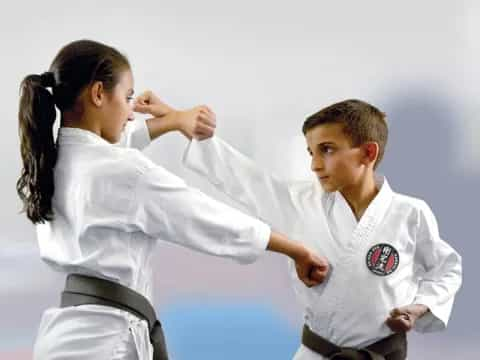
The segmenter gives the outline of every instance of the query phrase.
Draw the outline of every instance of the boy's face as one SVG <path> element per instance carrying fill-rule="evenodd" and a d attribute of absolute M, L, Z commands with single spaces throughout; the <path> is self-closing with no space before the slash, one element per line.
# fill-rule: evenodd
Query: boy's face
<path fill-rule="evenodd" d="M 352 186 L 359 183 L 365 171 L 364 163 L 362 161 L 362 151 L 361 147 L 352 147 L 350 138 L 343 131 L 343 124 L 334 123 L 319 125 L 309 130 L 305 135 L 308 147 L 308 151 L 311 156 L 311 169 L 315 173 L 321 184 L 323 189 L 327 192 L 341 191 Z"/>

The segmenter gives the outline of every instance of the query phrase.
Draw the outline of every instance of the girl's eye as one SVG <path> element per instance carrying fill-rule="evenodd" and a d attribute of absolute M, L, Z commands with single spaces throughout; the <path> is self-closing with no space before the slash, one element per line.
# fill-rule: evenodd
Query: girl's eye
<path fill-rule="evenodd" d="M 127 99 L 128 102 L 131 102 L 133 100 L 133 96 L 128 96 Z"/>

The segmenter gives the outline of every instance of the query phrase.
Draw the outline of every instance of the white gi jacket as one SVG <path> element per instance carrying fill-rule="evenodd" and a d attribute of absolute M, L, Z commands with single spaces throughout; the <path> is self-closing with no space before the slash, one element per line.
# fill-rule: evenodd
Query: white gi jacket
<path fill-rule="evenodd" d="M 265 224 L 206 196 L 198 190 L 187 187 L 184 181 L 152 162 L 139 151 L 122 146 L 114 146 L 92 132 L 74 128 L 60 128 L 58 138 L 58 158 L 55 169 L 55 191 L 53 199 L 54 220 L 36 226 L 41 258 L 54 269 L 66 273 L 80 273 L 114 280 L 140 293 L 152 301 L 153 248 L 158 241 L 169 241 L 204 253 L 231 258 L 243 263 L 252 262 L 266 249 L 271 229 Z M 55 359 L 84 360 L 133 359 L 148 360 L 152 358 L 153 349 L 150 343 L 147 322 L 121 310 L 97 305 L 83 305 L 78 307 L 56 308 L 47 309 L 43 314 L 34 351 L 34 359 L 41 360 Z M 143 148 L 151 141 L 145 122 L 140 122 L 125 135 L 121 145 Z"/>
<path fill-rule="evenodd" d="M 340 346 L 359 347 L 366 346 L 391 334 L 391 330 L 384 324 L 393 308 L 415 303 L 427 305 L 431 311 L 416 322 L 416 330 L 423 332 L 439 330 L 445 328 L 449 318 L 455 294 L 461 283 L 461 256 L 440 238 L 436 220 L 431 210 L 424 201 L 393 192 L 385 178 L 377 178 L 380 190 L 358 222 L 343 196 L 339 192 L 325 193 L 317 180 L 293 183 L 286 183 L 261 170 L 249 159 L 217 137 L 201 141 L 192 140 L 186 150 L 183 161 L 186 166 L 197 173 L 208 178 L 211 183 L 245 208 L 253 215 L 267 222 L 275 229 L 303 243 L 328 258 L 331 268 L 330 276 L 319 286 L 308 288 L 297 279 L 294 264 L 288 261 L 296 295 L 303 308 L 305 322 L 313 331 Z M 297 360 L 316 360 L 324 358 L 301 345 L 295 356 Z"/>

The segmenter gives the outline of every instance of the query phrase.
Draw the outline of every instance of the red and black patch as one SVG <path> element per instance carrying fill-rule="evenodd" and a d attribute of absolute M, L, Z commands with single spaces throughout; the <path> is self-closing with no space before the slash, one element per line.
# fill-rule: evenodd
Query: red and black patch
<path fill-rule="evenodd" d="M 394 272 L 397 268 L 399 263 L 399 256 L 398 252 L 394 247 L 390 245 L 385 243 L 381 243 L 373 246 L 368 252 L 366 257 L 366 261 L 368 269 L 375 274 L 381 276 L 385 276 L 389 275 Z"/>

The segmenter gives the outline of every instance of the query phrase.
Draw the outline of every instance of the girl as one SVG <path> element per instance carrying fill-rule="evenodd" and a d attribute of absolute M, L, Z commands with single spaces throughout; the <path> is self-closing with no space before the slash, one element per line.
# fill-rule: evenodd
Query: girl
<path fill-rule="evenodd" d="M 204 253 L 231 258 L 244 263 L 252 262 L 266 249 L 286 254 L 295 261 L 299 278 L 309 287 L 323 282 L 328 270 L 326 259 L 317 257 L 303 246 L 273 231 L 265 224 L 212 199 L 189 187 L 179 178 L 153 163 L 139 151 L 153 139 L 174 128 L 186 118 L 204 118 L 214 122 L 214 115 L 205 105 L 184 112 L 156 110 L 155 117 L 134 126 L 126 126 L 128 121 L 133 120 L 133 78 L 128 60 L 114 48 L 93 41 L 83 40 L 70 43 L 60 50 L 47 72 L 40 75 L 29 75 L 22 81 L 19 115 L 20 144 L 23 170 L 16 186 L 27 216 L 36 226 L 41 258 L 54 269 L 68 275 L 60 307 L 46 310 L 42 318 L 34 351 L 34 359 L 168 359 L 163 334 L 152 305 L 153 248 L 158 241 L 169 241 Z M 57 107 L 60 113 L 60 126 L 56 142 L 52 133 Z M 148 97 L 142 96 L 143 105 Z"/>

